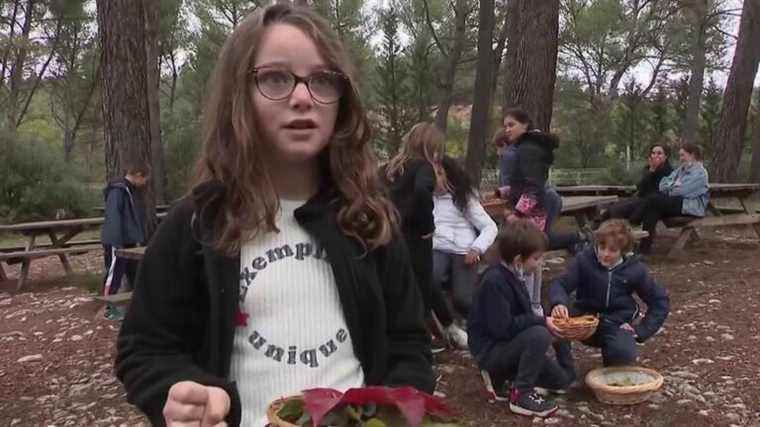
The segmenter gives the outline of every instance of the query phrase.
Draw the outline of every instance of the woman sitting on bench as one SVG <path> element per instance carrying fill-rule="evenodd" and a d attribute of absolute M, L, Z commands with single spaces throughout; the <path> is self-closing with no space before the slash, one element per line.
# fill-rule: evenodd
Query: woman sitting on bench
<path fill-rule="evenodd" d="M 649 155 L 647 159 L 647 166 L 644 167 L 641 179 L 636 186 L 637 192 L 635 196 L 622 200 L 611 205 L 603 211 L 598 221 L 600 223 L 609 219 L 614 218 L 629 219 L 645 201 L 647 197 L 658 193 L 660 180 L 674 172 L 669 159 L 670 153 L 666 143 L 659 143 L 651 146 Z"/>
<path fill-rule="evenodd" d="M 685 216 L 704 217 L 706 208 L 709 201 L 708 174 L 701 161 L 701 151 L 698 145 L 686 143 L 681 146 L 679 153 L 681 165 L 669 175 L 661 180 L 659 186 L 659 193 L 647 197 L 639 210 L 632 215 L 631 222 L 641 227 L 650 234 L 640 242 L 640 252 L 645 254 L 650 253 L 656 230 L 656 225 L 659 220 L 670 217 L 679 216 Z"/>

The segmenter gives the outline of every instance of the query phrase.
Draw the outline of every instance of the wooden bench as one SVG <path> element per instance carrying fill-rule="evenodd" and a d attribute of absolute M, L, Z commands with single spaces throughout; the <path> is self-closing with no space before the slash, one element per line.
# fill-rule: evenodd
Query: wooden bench
<path fill-rule="evenodd" d="M 760 222 L 760 215 L 754 214 L 730 214 L 718 216 L 708 216 L 700 218 L 686 216 L 682 216 L 666 218 L 661 221 L 667 228 L 681 228 L 680 234 L 676 241 L 668 253 L 668 256 L 675 256 L 684 250 L 685 246 L 692 237 L 698 237 L 697 228 L 702 227 L 706 228 L 711 227 L 742 225 L 752 225 L 756 227 Z"/>
<path fill-rule="evenodd" d="M 94 245 L 98 245 L 102 242 L 98 239 L 88 239 L 90 240 L 85 240 L 69 241 L 63 244 L 63 248 L 86 246 Z M 0 247 L 0 254 L 10 252 L 25 251 L 27 246 L 21 245 L 14 246 Z M 35 249 L 49 249 L 58 248 L 51 243 L 47 243 L 49 244 L 44 244 L 35 246 Z"/>
<path fill-rule="evenodd" d="M 41 249 L 23 250 L 19 250 L 8 252 L 0 252 L 0 261 L 5 261 L 8 265 L 20 263 L 22 264 L 17 290 L 22 288 L 29 272 L 31 260 L 55 255 L 82 254 L 95 250 L 102 250 L 102 245 L 75 245 L 70 247 Z M 1 264 L 0 267 L 0 280 L 9 280 Z M 68 275 L 72 272 L 67 262 L 63 265 Z"/>

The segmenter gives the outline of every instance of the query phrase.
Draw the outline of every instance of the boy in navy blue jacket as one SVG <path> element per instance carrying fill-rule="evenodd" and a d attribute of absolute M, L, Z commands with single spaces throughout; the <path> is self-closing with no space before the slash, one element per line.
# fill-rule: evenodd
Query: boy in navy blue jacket
<path fill-rule="evenodd" d="M 138 166 L 128 166 L 125 177 L 111 180 L 103 191 L 105 206 L 105 218 L 101 233 L 101 239 L 104 249 L 104 258 L 106 273 L 103 289 L 104 295 L 110 295 L 118 292 L 122 278 L 125 274 L 133 287 L 137 269 L 137 262 L 115 256 L 115 249 L 129 248 L 146 243 L 144 222 L 145 212 L 142 201 L 142 196 L 138 190 L 146 185 L 149 175 L 148 167 Z M 105 315 L 109 318 L 110 314 L 108 310 Z"/>
<path fill-rule="evenodd" d="M 637 358 L 636 342 L 643 342 L 659 330 L 669 313 L 669 298 L 664 288 L 656 283 L 648 273 L 645 265 L 635 256 L 623 256 L 631 251 L 634 240 L 630 227 L 625 220 L 613 219 L 603 223 L 595 233 L 596 247 L 587 248 L 573 259 L 564 274 L 553 282 L 550 289 L 550 301 L 552 317 L 559 318 L 591 313 L 600 315 L 599 325 L 593 336 L 583 343 L 601 348 L 604 366 L 627 365 L 635 363 Z M 555 346 L 558 358 L 563 365 L 573 366 L 569 342 L 564 341 Z M 634 292 L 647 304 L 647 312 L 641 322 L 635 323 L 639 314 L 639 308 L 633 296 Z M 576 293 L 575 303 L 570 305 L 570 294 Z"/>
<path fill-rule="evenodd" d="M 557 410 L 557 405 L 552 401 L 545 399 L 536 392 L 536 387 L 557 390 L 565 389 L 573 380 L 572 371 L 563 368 L 546 354 L 552 342 L 552 335 L 558 333 L 551 317 L 538 316 L 532 310 L 528 292 L 523 278 L 524 274 L 535 271 L 547 246 L 545 234 L 524 219 L 507 224 L 498 241 L 501 262 L 492 266 L 483 274 L 479 291 L 468 319 L 469 347 L 481 370 L 488 374 L 496 390 L 494 398 L 498 400 L 507 400 L 505 385 L 508 380 L 512 380 L 512 388 L 509 394 L 510 410 L 518 414 L 545 417 Z"/>

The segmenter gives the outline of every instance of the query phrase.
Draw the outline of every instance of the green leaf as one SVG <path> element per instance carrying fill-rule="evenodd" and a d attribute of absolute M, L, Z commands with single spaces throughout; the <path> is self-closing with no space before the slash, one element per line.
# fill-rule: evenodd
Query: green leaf
<path fill-rule="evenodd" d="M 387 425 L 382 421 L 377 418 L 372 418 L 364 422 L 363 427 L 387 427 Z"/>
<path fill-rule="evenodd" d="M 288 399 L 284 404 L 277 413 L 279 417 L 286 421 L 292 422 L 301 418 L 304 413 L 304 401 L 301 399 Z"/>

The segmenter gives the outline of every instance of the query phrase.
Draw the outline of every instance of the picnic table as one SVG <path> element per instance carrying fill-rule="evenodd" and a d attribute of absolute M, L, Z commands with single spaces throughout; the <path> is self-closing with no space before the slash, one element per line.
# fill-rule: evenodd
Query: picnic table
<path fill-rule="evenodd" d="M 558 186 L 554 187 L 560 196 L 608 196 L 612 195 L 622 197 L 632 196 L 636 191 L 636 186 L 614 185 L 578 185 L 576 186 Z"/>
<path fill-rule="evenodd" d="M 21 223 L 8 225 L 0 225 L 0 232 L 20 233 L 27 238 L 25 245 L 18 247 L 0 248 L 0 261 L 4 261 L 9 264 L 21 263 L 21 271 L 18 278 L 17 291 L 23 287 L 28 277 L 31 263 L 34 259 L 50 256 L 58 256 L 67 274 L 73 273 L 68 257 L 69 254 L 80 254 L 95 250 L 102 250 L 102 245 L 99 239 L 74 241 L 72 239 L 87 229 L 101 228 L 105 220 L 104 216 L 87 218 L 42 221 Z M 49 236 L 51 244 L 39 244 L 38 236 Z M 9 280 L 1 264 L 0 263 L 0 280 Z M 159 220 L 166 216 L 165 212 L 156 214 Z"/>
<path fill-rule="evenodd" d="M 561 212 L 563 216 L 573 216 L 579 227 L 583 227 L 590 222 L 600 208 L 617 201 L 619 197 L 612 195 L 606 196 L 578 196 L 562 197 L 563 206 Z M 502 199 L 490 199 L 482 202 L 484 208 L 488 214 L 495 218 L 501 217 L 503 211 L 507 204 L 506 200 Z"/>
<path fill-rule="evenodd" d="M 138 247 L 130 248 L 116 249 L 115 253 L 117 257 L 119 257 L 134 260 L 141 260 L 143 259 L 146 248 L 145 246 L 140 246 Z"/>
<path fill-rule="evenodd" d="M 159 204 L 155 206 L 155 210 L 157 213 L 168 212 L 170 209 L 172 205 L 168 204 Z M 104 206 L 97 206 L 92 208 L 102 214 L 106 211 Z"/>
<path fill-rule="evenodd" d="M 748 200 L 752 195 L 760 190 L 760 184 L 740 183 L 736 184 L 726 183 L 709 183 L 710 199 L 705 217 L 700 218 L 690 217 L 675 217 L 667 218 L 662 221 L 667 228 L 681 228 L 680 235 L 667 255 L 672 256 L 683 250 L 685 246 L 692 237 L 699 237 L 697 229 L 701 227 L 708 228 L 713 227 L 747 225 L 751 226 L 756 236 L 760 239 L 760 216 L 750 209 Z M 726 213 L 727 209 L 716 206 L 716 199 L 735 199 L 742 207 L 729 211 L 733 213 Z"/>
<path fill-rule="evenodd" d="M 32 260 L 57 254 L 67 274 L 72 274 L 72 269 L 68 259 L 68 254 L 81 253 L 103 248 L 98 240 L 72 241 L 72 239 L 84 231 L 89 229 L 101 227 L 104 221 L 103 217 L 89 218 L 42 221 L 21 223 L 9 225 L 0 225 L 0 232 L 20 233 L 27 238 L 24 247 L 16 247 L 6 248 L 0 252 L 0 261 L 4 261 L 9 264 L 21 262 L 21 271 L 18 279 L 17 290 L 21 289 L 26 281 Z M 38 240 L 39 236 L 49 236 L 51 244 L 39 244 Z M 7 280 L 7 275 L 0 263 L 0 280 Z"/>

